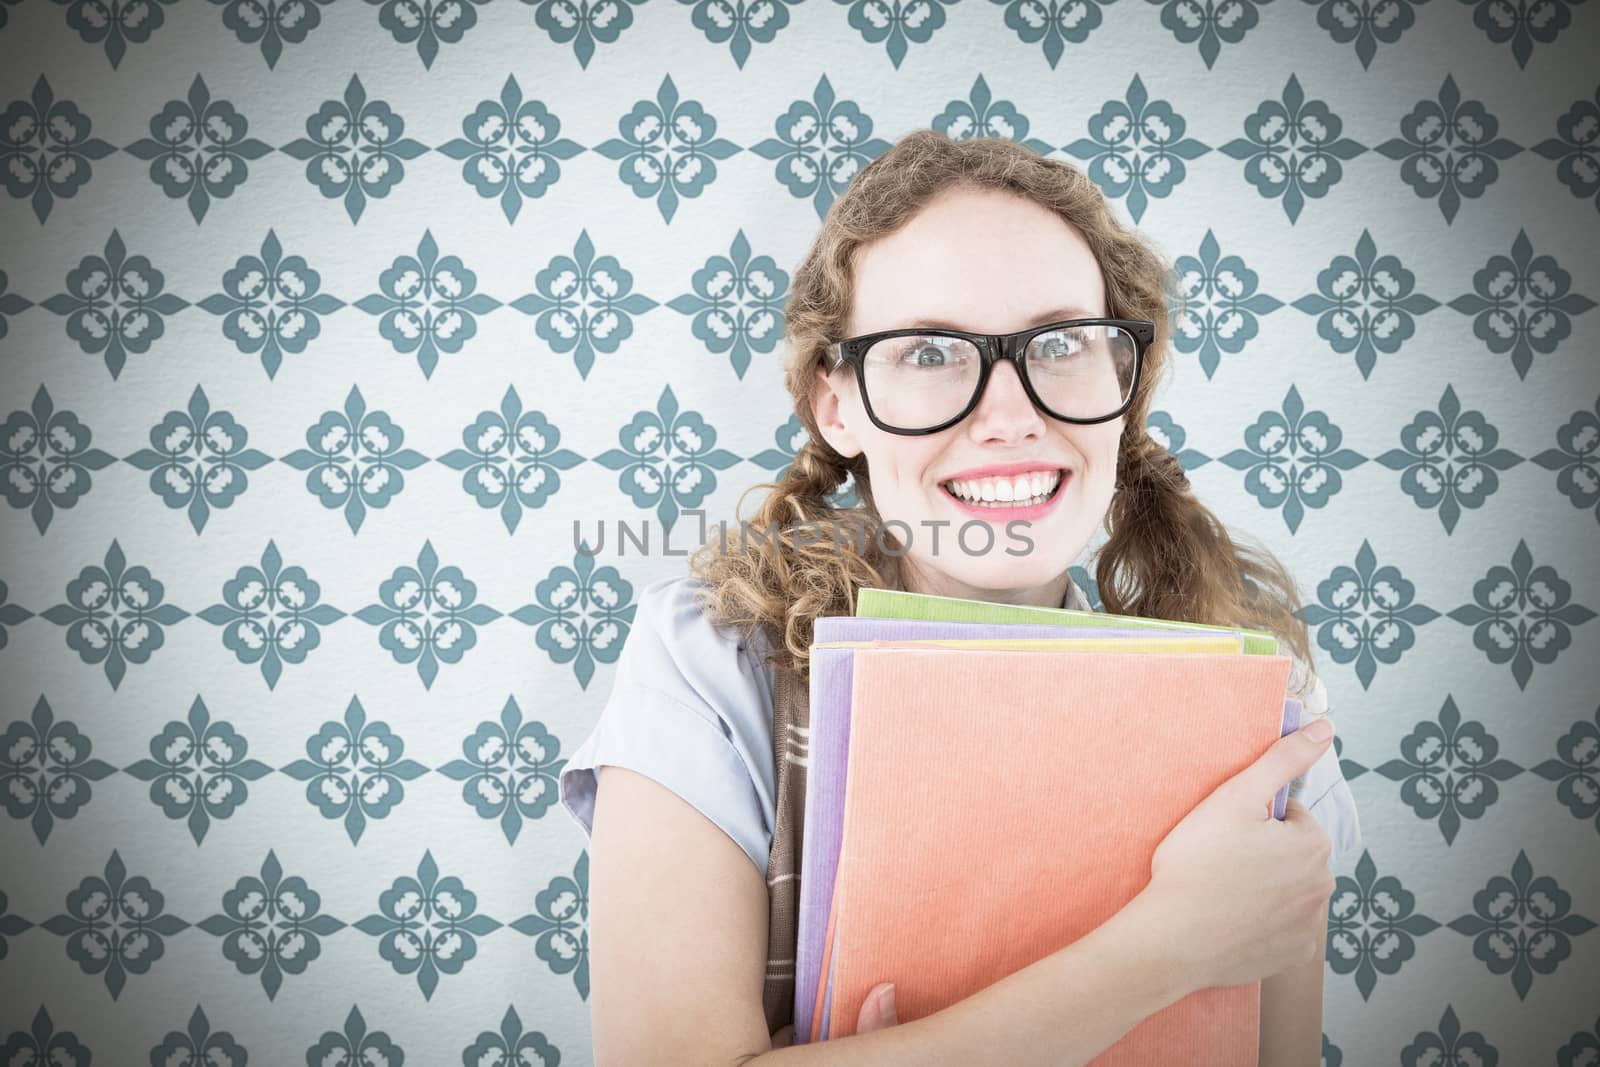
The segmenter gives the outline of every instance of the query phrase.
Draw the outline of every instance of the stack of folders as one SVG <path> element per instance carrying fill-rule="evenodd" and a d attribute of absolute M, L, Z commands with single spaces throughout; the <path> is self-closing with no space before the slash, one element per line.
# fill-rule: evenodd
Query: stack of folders
<path fill-rule="evenodd" d="M 1076 610 L 1013 605 L 863 588 L 853 617 L 819 618 L 811 645 L 809 761 L 802 842 L 795 1017 L 797 1043 L 851 1035 L 868 991 L 882 982 L 894 982 L 898 1020 L 907 1022 L 945 1008 L 1079 939 L 1112 916 L 1147 885 L 1157 844 L 1201 800 L 1299 725 L 1300 703 L 1286 694 L 1291 662 L 1269 633 Z M 1092 1062 L 1097 1067 L 1181 1061 L 1228 1067 L 1257 1063 L 1260 983 L 1197 990 L 1143 1020 Z M 1272 800 L 1272 817 L 1283 818 L 1288 786 Z"/>

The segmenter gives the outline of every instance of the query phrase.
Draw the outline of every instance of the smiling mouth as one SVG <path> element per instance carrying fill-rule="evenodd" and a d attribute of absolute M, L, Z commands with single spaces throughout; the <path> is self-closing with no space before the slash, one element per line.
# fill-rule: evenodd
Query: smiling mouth
<path fill-rule="evenodd" d="M 954 479 L 939 483 L 941 488 L 960 503 L 973 507 L 1002 509 L 1034 506 L 1050 501 L 1069 475 L 1065 469 L 1033 471 L 1020 476 L 967 479 Z"/>

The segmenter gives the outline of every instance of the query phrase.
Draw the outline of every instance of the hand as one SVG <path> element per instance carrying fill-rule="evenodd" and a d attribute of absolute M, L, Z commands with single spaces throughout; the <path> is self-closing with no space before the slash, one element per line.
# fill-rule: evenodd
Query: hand
<path fill-rule="evenodd" d="M 1333 735 L 1315 741 L 1303 728 L 1277 740 L 1260 759 L 1219 786 L 1168 833 L 1153 854 L 1151 881 L 1139 895 L 1156 922 L 1165 926 L 1164 936 L 1195 989 L 1235 985 L 1259 980 L 1321 956 L 1325 949 L 1323 920 L 1335 882 L 1327 867 L 1332 841 L 1299 800 L 1290 798 L 1282 822 L 1264 815 L 1264 800 L 1309 768 L 1324 753 Z"/>
<path fill-rule="evenodd" d="M 869 991 L 858 1018 L 856 1033 L 864 1033 L 889 1027 L 898 1023 L 893 998 L 893 984 L 882 983 Z M 772 1049 L 793 1045 L 794 1024 L 788 1024 L 772 1035 Z M 884 990 L 888 991 L 881 1004 L 878 994 Z"/>

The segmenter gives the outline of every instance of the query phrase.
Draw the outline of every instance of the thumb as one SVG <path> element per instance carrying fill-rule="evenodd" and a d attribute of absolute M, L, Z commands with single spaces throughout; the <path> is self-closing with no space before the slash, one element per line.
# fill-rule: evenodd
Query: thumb
<path fill-rule="evenodd" d="M 1320 758 L 1331 742 L 1333 734 L 1333 724 L 1328 718 L 1318 718 L 1300 729 L 1278 739 L 1252 764 L 1228 780 L 1220 789 L 1228 798 L 1225 802 L 1233 806 L 1257 811 L 1283 787 L 1308 770 Z"/>
<path fill-rule="evenodd" d="M 860 1013 L 856 1033 L 863 1033 L 890 1027 L 898 1023 L 894 999 L 894 984 L 884 983 L 873 988 L 867 996 Z"/>

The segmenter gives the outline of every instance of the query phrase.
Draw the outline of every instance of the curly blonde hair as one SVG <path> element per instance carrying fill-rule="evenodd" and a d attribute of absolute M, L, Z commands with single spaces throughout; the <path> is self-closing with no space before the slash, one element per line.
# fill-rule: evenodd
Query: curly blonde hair
<path fill-rule="evenodd" d="M 771 490 L 747 525 L 750 536 L 719 535 L 699 547 L 690 559 L 691 572 L 705 581 L 700 604 L 714 619 L 749 634 L 760 628 L 771 645 L 768 663 L 806 675 L 815 618 L 853 613 L 856 590 L 863 587 L 904 588 L 903 549 L 877 516 L 865 455 L 845 458 L 819 435 L 809 398 L 827 346 L 844 335 L 852 301 L 852 266 L 859 248 L 902 227 L 931 200 L 958 185 L 1008 191 L 1047 207 L 1082 235 L 1101 266 L 1109 317 L 1152 321 L 1156 326 L 1119 446 L 1117 486 L 1104 523 L 1108 537 L 1098 552 L 1095 573 L 1103 609 L 1110 613 L 1261 629 L 1275 633 L 1303 663 L 1310 663 L 1309 640 L 1295 583 L 1283 565 L 1263 547 L 1238 543 L 1215 514 L 1194 496 L 1179 460 L 1146 432 L 1146 417 L 1159 380 L 1168 369 L 1170 264 L 1144 237 L 1118 223 L 1098 186 L 1080 169 L 999 137 L 954 141 L 931 128 L 911 132 L 863 168 L 829 209 L 816 238 L 794 274 L 785 313 L 786 385 L 808 438 L 779 480 L 754 484 L 739 497 L 736 514 L 750 491 Z M 859 506 L 838 507 L 834 494 L 852 477 Z"/>

